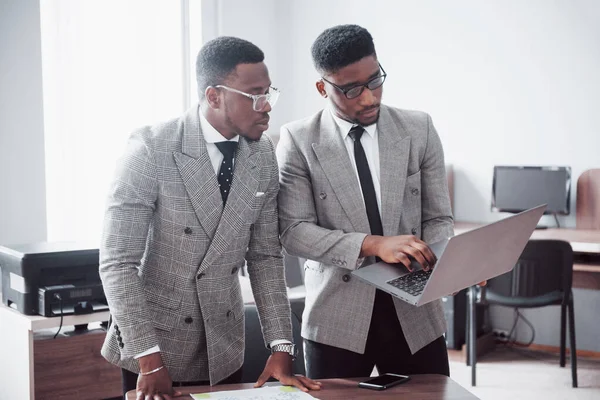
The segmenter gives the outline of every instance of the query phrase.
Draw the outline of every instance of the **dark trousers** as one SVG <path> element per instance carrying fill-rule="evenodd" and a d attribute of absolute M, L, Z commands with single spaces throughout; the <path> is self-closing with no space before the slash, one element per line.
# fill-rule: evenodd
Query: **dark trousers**
<path fill-rule="evenodd" d="M 371 375 L 375 365 L 379 373 L 393 373 L 406 375 L 423 374 L 440 374 L 449 376 L 449 366 L 447 348 L 443 335 L 412 355 L 399 323 L 393 303 L 392 297 L 387 293 L 377 290 L 372 318 L 367 341 L 365 353 L 361 354 L 304 339 L 304 349 L 307 377 L 315 379 L 367 377 Z"/>
<path fill-rule="evenodd" d="M 125 399 L 127 391 L 136 390 L 137 384 L 138 374 L 125 369 L 121 369 L 122 377 L 122 383 L 123 395 Z M 242 379 L 242 367 L 240 369 L 218 384 L 233 384 L 240 383 Z M 173 382 L 173 388 L 184 386 L 196 386 L 209 385 L 209 381 L 193 381 L 189 382 Z"/>

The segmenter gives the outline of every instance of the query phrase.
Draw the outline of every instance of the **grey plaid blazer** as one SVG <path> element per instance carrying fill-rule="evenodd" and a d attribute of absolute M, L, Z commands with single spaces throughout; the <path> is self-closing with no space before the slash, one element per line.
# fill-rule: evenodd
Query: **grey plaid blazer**
<path fill-rule="evenodd" d="M 306 302 L 303 318 L 302 336 L 314 341 L 364 354 L 376 288 L 352 278 L 348 271 L 360 267 L 359 253 L 363 240 L 370 230 L 360 186 L 341 136 L 329 110 L 324 110 L 308 118 L 282 126 L 277 152 L 280 168 L 280 187 L 279 198 L 281 242 L 290 254 L 309 259 L 305 265 Z M 378 126 L 381 173 L 382 215 L 383 230 L 386 236 L 406 234 L 415 235 L 430 243 L 453 235 L 453 225 L 441 142 L 428 115 L 422 112 L 408 111 L 382 106 Z M 396 311 L 408 344 L 413 353 L 442 335 L 446 329 L 443 311 L 439 300 L 418 308 L 395 298 Z M 372 258 L 363 263 L 373 263 Z"/>
<path fill-rule="evenodd" d="M 278 170 L 272 141 L 265 135 L 258 141 L 240 140 L 235 161 L 235 171 L 227 204 L 223 206 L 215 172 L 211 164 L 199 124 L 198 110 L 195 106 L 181 118 L 137 131 L 131 137 L 125 154 L 118 166 L 116 176 L 109 195 L 100 250 L 100 273 L 113 319 L 102 350 L 103 357 L 117 365 L 137 373 L 138 364 L 134 356 L 159 344 L 164 362 L 174 381 L 210 380 L 213 385 L 241 367 L 244 353 L 244 310 L 237 271 L 247 262 L 250 279 L 261 322 L 265 344 L 277 339 L 292 340 L 289 302 L 287 297 L 278 228 L 277 204 Z"/>

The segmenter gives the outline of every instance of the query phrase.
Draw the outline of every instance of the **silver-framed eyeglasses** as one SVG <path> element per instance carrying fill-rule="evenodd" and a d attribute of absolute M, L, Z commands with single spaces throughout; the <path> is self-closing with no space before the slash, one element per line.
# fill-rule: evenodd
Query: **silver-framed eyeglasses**
<path fill-rule="evenodd" d="M 374 90 L 382 86 L 386 79 L 387 75 L 383 68 L 379 63 L 379 68 L 381 69 L 381 73 L 371 79 L 366 83 L 353 86 L 349 88 L 343 88 L 331 82 L 325 78 L 321 77 L 322 80 L 328 83 L 340 91 L 344 94 L 346 98 L 351 99 L 357 98 L 361 95 L 364 90 L 364 88 L 368 88 L 370 90 Z"/>
<path fill-rule="evenodd" d="M 240 94 L 253 100 L 253 110 L 259 112 L 263 110 L 267 106 L 267 102 L 273 108 L 277 102 L 280 92 L 277 88 L 271 86 L 268 93 L 258 95 L 245 93 L 245 92 L 223 85 L 217 85 L 214 87 L 219 88 L 226 89 L 226 90 Z"/>

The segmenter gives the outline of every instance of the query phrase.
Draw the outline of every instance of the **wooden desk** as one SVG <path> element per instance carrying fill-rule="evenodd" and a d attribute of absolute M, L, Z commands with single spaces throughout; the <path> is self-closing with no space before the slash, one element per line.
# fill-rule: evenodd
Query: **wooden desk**
<path fill-rule="evenodd" d="M 569 242 L 572 246 L 575 258 L 575 262 L 573 268 L 573 287 L 579 288 L 600 290 L 600 230 L 592 230 L 561 228 L 536 229 L 532 234 L 531 239 L 546 239 L 561 240 Z M 460 234 L 480 227 L 484 224 L 476 223 L 455 222 L 455 234 Z"/>
<path fill-rule="evenodd" d="M 414 375 L 409 382 L 395 386 L 387 390 L 379 391 L 358 388 L 356 383 L 369 378 L 337 379 L 328 379 L 320 380 L 323 385 L 320 391 L 308 392 L 313 396 L 322 400 L 342 400 L 351 399 L 355 400 L 390 399 L 397 399 L 401 398 L 425 400 L 474 400 L 479 399 L 450 378 L 440 375 Z M 252 389 L 253 383 L 242 384 L 209 386 L 201 386 L 177 388 L 185 394 L 246 389 Z M 135 391 L 129 391 L 127 395 L 127 400 L 135 400 Z M 192 397 L 186 396 L 181 399 L 189 399 Z M 278 385 L 276 382 L 268 385 Z"/>
<path fill-rule="evenodd" d="M 35 399 L 96 399 L 118 396 L 122 393 L 120 383 L 120 369 L 109 364 L 100 354 L 100 347 L 104 339 L 105 333 L 99 330 L 71 336 L 59 335 L 56 339 L 52 339 L 60 324 L 60 317 L 49 318 L 37 315 L 25 315 L 0 303 L 0 379 L 2 383 L 0 390 L 0 399 L 30 400 Z M 80 315 L 70 315 L 63 318 L 62 333 L 69 326 L 108 321 L 109 311 Z M 45 329 L 53 329 L 43 338 L 33 337 L 43 335 Z"/>

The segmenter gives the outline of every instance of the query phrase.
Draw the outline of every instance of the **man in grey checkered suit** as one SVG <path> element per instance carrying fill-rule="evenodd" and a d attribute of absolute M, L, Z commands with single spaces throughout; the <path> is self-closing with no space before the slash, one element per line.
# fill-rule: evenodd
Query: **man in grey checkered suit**
<path fill-rule="evenodd" d="M 318 389 L 319 385 L 306 378 L 292 376 L 293 347 L 289 302 L 287 297 L 279 238 L 276 200 L 278 191 L 278 171 L 272 140 L 261 134 L 268 128 L 269 114 L 279 92 L 272 87 L 262 51 L 250 42 L 232 37 L 221 37 L 207 43 L 200 51 L 197 60 L 197 75 L 200 104 L 176 119 L 140 129 L 131 136 L 126 151 L 117 168 L 116 177 L 109 193 L 100 252 L 100 272 L 112 318 L 102 352 L 106 359 L 122 368 L 124 392 L 137 388 L 139 399 L 167 399 L 176 394 L 172 386 L 240 381 L 244 351 L 244 311 L 238 272 L 246 263 L 262 327 L 265 344 L 271 348 L 272 353 L 257 384 L 262 385 L 270 376 L 303 389 Z"/>
<path fill-rule="evenodd" d="M 302 325 L 307 375 L 316 379 L 342 377 L 370 376 L 375 364 L 379 372 L 407 374 L 430 373 L 449 374 L 448 358 L 443 334 L 447 326 L 439 300 L 417 308 L 352 277 L 351 271 L 379 258 L 387 262 L 409 265 L 412 257 L 427 269 L 437 261 L 427 244 L 450 237 L 454 231 L 441 142 L 429 116 L 424 112 L 402 110 L 380 104 L 386 74 L 377 57 L 372 37 L 365 29 L 355 25 L 344 25 L 325 30 L 312 45 L 313 61 L 321 77 L 316 84 L 318 92 L 328 100 L 328 107 L 312 116 L 286 125 L 282 128 L 277 154 L 280 165 L 280 232 L 283 246 L 291 254 L 308 259 L 305 265 L 306 302 Z"/>

